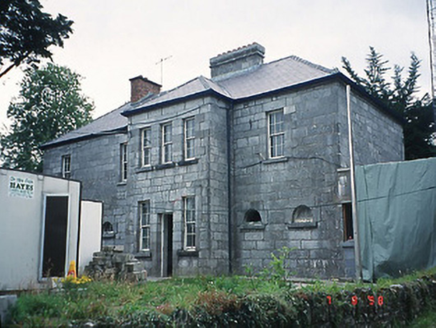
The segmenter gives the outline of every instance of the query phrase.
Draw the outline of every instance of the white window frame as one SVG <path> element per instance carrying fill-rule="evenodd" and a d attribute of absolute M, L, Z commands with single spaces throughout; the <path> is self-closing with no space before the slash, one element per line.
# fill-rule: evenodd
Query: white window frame
<path fill-rule="evenodd" d="M 268 158 L 280 158 L 284 157 L 284 144 L 285 140 L 284 135 L 284 113 L 283 109 L 279 109 L 268 113 L 268 118 L 267 122 L 268 126 Z M 271 131 L 272 119 L 276 117 L 280 112 L 282 116 L 282 129 L 279 131 Z M 281 147 L 275 146 L 279 144 L 274 141 L 281 140 Z M 279 154 L 276 152 L 281 148 L 282 152 Z"/>
<path fill-rule="evenodd" d="M 71 155 L 67 154 L 69 155 L 66 155 L 62 156 L 62 177 L 67 179 L 71 177 Z"/>
<path fill-rule="evenodd" d="M 145 201 L 139 202 L 139 250 L 142 251 L 148 251 L 150 250 L 151 242 L 151 238 L 150 231 L 151 233 L 150 216 L 150 201 L 149 200 Z M 147 241 L 148 245 L 144 245 L 144 235 L 148 236 L 147 237 Z M 146 212 L 144 212 L 144 209 L 146 209 Z"/>
<path fill-rule="evenodd" d="M 183 211 L 184 233 L 184 249 L 190 251 L 196 250 L 197 240 L 197 236 L 196 232 L 197 228 L 196 223 L 195 198 L 192 196 L 183 197 Z"/>
<path fill-rule="evenodd" d="M 170 122 L 161 125 L 161 150 L 162 156 L 161 160 L 162 164 L 172 163 L 172 123 Z M 170 132 L 168 133 L 166 129 L 169 127 L 170 128 Z"/>
<path fill-rule="evenodd" d="M 192 117 L 184 120 L 184 156 L 185 160 L 190 160 L 195 159 L 195 119 L 196 118 Z M 188 125 L 192 124 L 192 126 Z"/>
<path fill-rule="evenodd" d="M 128 160 L 127 144 L 128 143 L 124 143 L 120 144 L 120 178 L 121 182 L 123 182 L 127 181 Z"/>
<path fill-rule="evenodd" d="M 151 164 L 151 147 L 152 149 L 151 142 L 151 128 L 148 127 L 141 130 L 141 166 L 146 167 L 150 166 Z"/>

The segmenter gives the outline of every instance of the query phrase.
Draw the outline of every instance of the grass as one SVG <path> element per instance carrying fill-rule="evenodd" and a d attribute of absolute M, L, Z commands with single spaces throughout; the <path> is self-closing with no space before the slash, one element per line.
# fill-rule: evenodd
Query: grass
<path fill-rule="evenodd" d="M 436 326 L 436 309 L 432 309 L 427 311 L 420 316 L 409 325 L 409 328 L 435 328 Z"/>
<path fill-rule="evenodd" d="M 133 284 L 117 282 L 93 282 L 86 284 L 86 289 L 81 286 L 70 286 L 64 290 L 47 290 L 39 292 L 21 294 L 16 305 L 12 310 L 12 318 L 17 327 L 67 326 L 70 322 L 84 320 L 101 320 L 105 318 L 122 321 L 129 317 L 132 322 L 137 317 L 139 321 L 144 314 L 157 320 L 165 318 L 179 310 L 187 312 L 200 309 L 204 315 L 215 315 L 229 309 L 234 312 L 239 308 L 241 298 L 250 298 L 266 302 L 268 307 L 285 306 L 290 294 L 297 292 L 293 285 L 287 283 L 282 279 L 264 279 L 256 277 L 232 276 L 215 277 L 207 276 L 201 276 L 194 278 L 177 278 L 141 284 Z M 301 288 L 298 292 L 307 294 L 319 292 L 331 295 L 342 290 L 352 291 L 357 288 L 370 288 L 375 291 L 396 284 L 406 283 L 417 279 L 422 276 L 436 273 L 436 268 L 428 271 L 413 274 L 397 279 L 382 279 L 376 284 L 340 284 L 336 282 L 327 283 L 319 281 Z M 436 320 L 436 314 L 430 312 L 417 321 L 412 327 L 430 327 Z"/>
<path fill-rule="evenodd" d="M 238 296 L 254 293 L 277 293 L 283 288 L 273 281 L 255 281 L 240 276 L 224 277 L 202 277 L 195 278 L 176 278 L 142 284 L 133 284 L 117 282 L 90 282 L 85 288 L 70 288 L 65 291 L 56 290 L 22 294 L 12 312 L 13 321 L 19 323 L 31 326 L 47 325 L 52 326 L 65 324 L 71 320 L 98 319 L 104 317 L 128 317 L 140 312 L 155 312 L 159 314 L 168 315 L 176 309 L 184 309 L 189 310 L 198 305 L 206 307 L 217 302 L 224 302 Z"/>

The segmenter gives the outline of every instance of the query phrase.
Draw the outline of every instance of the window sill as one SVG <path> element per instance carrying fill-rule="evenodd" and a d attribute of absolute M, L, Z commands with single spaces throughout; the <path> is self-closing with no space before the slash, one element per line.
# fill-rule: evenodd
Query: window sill
<path fill-rule="evenodd" d="M 122 182 L 118 182 L 117 185 L 118 186 L 126 186 L 127 185 L 127 181 L 120 181 Z"/>
<path fill-rule="evenodd" d="M 354 248 L 355 244 L 354 240 L 352 239 L 350 240 L 348 240 L 341 243 L 341 246 L 344 248 Z"/>
<path fill-rule="evenodd" d="M 180 161 L 177 163 L 179 167 L 180 166 L 185 166 L 189 165 L 196 164 L 198 163 L 198 159 L 196 158 L 192 159 L 189 159 Z"/>
<path fill-rule="evenodd" d="M 135 170 L 135 173 L 139 173 L 148 172 L 153 170 L 153 167 L 151 166 L 144 166 L 142 167 L 141 167 Z"/>
<path fill-rule="evenodd" d="M 317 228 L 317 222 L 297 222 L 295 223 L 288 223 L 287 225 L 288 229 L 308 229 Z"/>
<path fill-rule="evenodd" d="M 262 223 L 245 223 L 241 226 L 240 227 L 240 231 L 242 232 L 246 231 L 250 231 L 257 230 L 255 231 L 264 230 L 266 225 Z"/>
<path fill-rule="evenodd" d="M 181 257 L 198 257 L 199 255 L 199 251 L 197 250 L 178 250 L 177 253 L 178 256 Z"/>
<path fill-rule="evenodd" d="M 134 254 L 135 257 L 139 259 L 152 259 L 152 254 L 150 250 L 142 250 Z"/>
<path fill-rule="evenodd" d="M 102 234 L 102 238 L 105 239 L 111 239 L 115 238 L 116 234 L 114 231 L 109 231 L 111 232 L 103 232 Z"/>
<path fill-rule="evenodd" d="M 166 163 L 158 165 L 157 164 L 154 168 L 157 170 L 172 168 L 173 168 L 177 165 L 173 162 L 169 163 Z"/>
<path fill-rule="evenodd" d="M 272 164 L 277 163 L 286 162 L 290 159 L 287 157 L 279 157 L 277 158 L 272 158 L 262 161 L 263 164 Z"/>

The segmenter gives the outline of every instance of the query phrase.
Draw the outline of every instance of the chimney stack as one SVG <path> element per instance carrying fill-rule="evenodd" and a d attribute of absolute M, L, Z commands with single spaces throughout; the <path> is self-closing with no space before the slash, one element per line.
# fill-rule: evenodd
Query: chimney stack
<path fill-rule="evenodd" d="M 220 80 L 225 79 L 237 73 L 242 73 L 255 68 L 263 64 L 265 49 L 266 48 L 255 42 L 251 44 L 219 55 L 210 59 L 211 77 L 215 80 Z"/>
<path fill-rule="evenodd" d="M 158 94 L 160 93 L 161 85 L 149 80 L 141 75 L 128 80 L 131 82 L 131 102 L 133 103 L 138 101 L 149 94 Z"/>

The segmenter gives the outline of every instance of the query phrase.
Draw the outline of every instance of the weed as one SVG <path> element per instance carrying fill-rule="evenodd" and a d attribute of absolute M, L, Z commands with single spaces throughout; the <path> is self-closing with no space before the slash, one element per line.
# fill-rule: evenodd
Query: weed
<path fill-rule="evenodd" d="M 294 249 L 284 246 L 279 251 L 278 257 L 273 253 L 271 253 L 271 258 L 272 258 L 267 267 L 262 270 L 259 275 L 261 279 L 266 279 L 271 280 L 277 283 L 282 286 L 291 286 L 289 279 L 289 272 L 285 265 L 285 261 L 289 255 L 289 252 Z"/>

